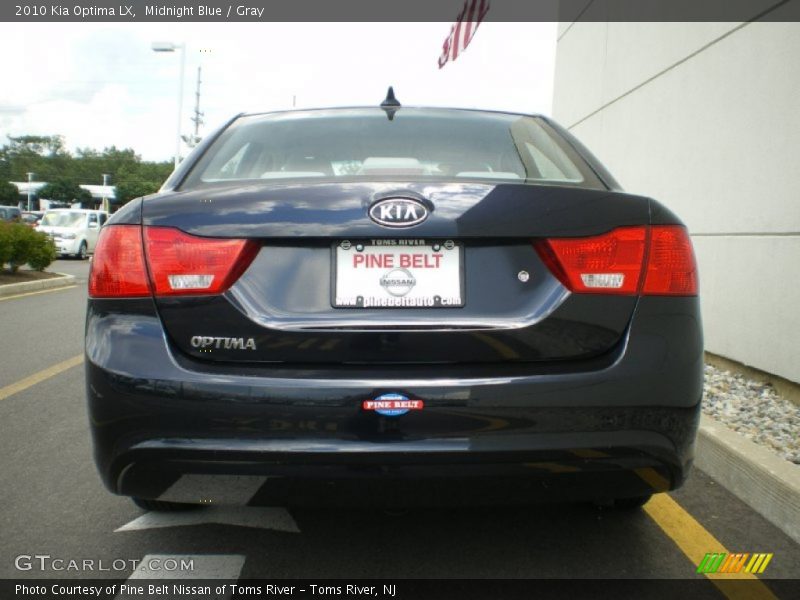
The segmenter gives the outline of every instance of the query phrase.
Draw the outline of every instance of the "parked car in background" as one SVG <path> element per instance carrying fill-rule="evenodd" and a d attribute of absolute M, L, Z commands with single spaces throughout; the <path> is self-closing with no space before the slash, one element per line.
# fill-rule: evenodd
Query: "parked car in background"
<path fill-rule="evenodd" d="M 42 218 L 43 218 L 44 212 L 40 211 L 25 211 L 21 213 L 21 221 L 27 224 L 33 228 L 37 228 Z"/>
<path fill-rule="evenodd" d="M 539 497 L 595 500 L 630 509 L 683 484 L 692 464 L 703 386 L 703 344 L 695 260 L 688 232 L 678 217 L 654 199 L 624 192 L 602 164 L 566 130 L 546 117 L 485 111 L 402 107 L 390 106 L 241 115 L 192 151 L 157 194 L 125 204 L 103 230 L 90 273 L 86 337 L 86 386 L 97 466 L 107 487 L 149 509 L 172 509 L 176 503 L 231 502 L 232 496 L 209 491 L 230 485 L 222 475 L 251 475 L 258 484 L 236 501 L 251 504 L 330 502 L 340 492 L 357 503 L 384 500 L 395 504 L 525 501 Z"/>
<path fill-rule="evenodd" d="M 109 217 L 107 212 L 97 210 L 79 209 L 53 209 L 45 212 L 37 229 L 48 234 L 53 238 L 58 254 L 62 256 L 73 256 L 84 260 L 89 254 L 94 252 L 100 230 Z"/>
<path fill-rule="evenodd" d="M 6 206 L 0 206 L 0 222 L 19 222 L 21 218 L 21 213 L 20 209 L 16 207 Z"/>

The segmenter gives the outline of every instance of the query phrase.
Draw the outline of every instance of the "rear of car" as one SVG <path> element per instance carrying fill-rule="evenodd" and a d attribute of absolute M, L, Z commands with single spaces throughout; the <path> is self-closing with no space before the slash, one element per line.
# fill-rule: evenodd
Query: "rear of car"
<path fill-rule="evenodd" d="M 97 466 L 109 490 L 141 499 L 200 503 L 230 501 L 231 476 L 244 491 L 239 501 L 253 504 L 316 501 L 447 503 L 554 498 L 638 501 L 681 485 L 691 465 L 702 390 L 702 341 L 694 257 L 687 231 L 676 216 L 652 199 L 627 194 L 576 139 L 548 119 L 514 114 L 404 107 L 321 110 L 240 116 L 198 147 L 156 195 L 128 203 L 103 229 L 92 266 L 86 334 L 87 391 Z"/>

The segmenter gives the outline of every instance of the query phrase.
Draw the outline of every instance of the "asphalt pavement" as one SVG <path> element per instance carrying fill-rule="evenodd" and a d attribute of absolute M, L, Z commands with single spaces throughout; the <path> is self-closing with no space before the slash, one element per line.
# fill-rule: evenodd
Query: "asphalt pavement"
<path fill-rule="evenodd" d="M 0 424 L 0 472 L 2 476 L 0 515 L 0 578 L 128 578 L 143 557 L 160 555 L 193 556 L 215 561 L 211 572 L 235 578 L 563 578 L 704 579 L 697 573 L 697 552 L 773 553 L 769 566 L 759 577 L 765 585 L 763 597 L 787 597 L 787 579 L 800 579 L 800 547 L 697 468 L 684 488 L 636 512 L 621 512 L 584 505 L 546 505 L 448 510 L 416 509 L 398 516 L 375 510 L 208 507 L 176 515 L 148 513 L 103 489 L 93 465 L 85 405 L 83 370 L 78 358 L 82 354 L 88 261 L 61 260 L 50 269 L 78 276 L 76 287 L 0 299 Z M 92 561 L 93 568 L 64 571 L 53 568 L 52 559 Z M 25 559 L 48 554 L 51 559 Z"/>

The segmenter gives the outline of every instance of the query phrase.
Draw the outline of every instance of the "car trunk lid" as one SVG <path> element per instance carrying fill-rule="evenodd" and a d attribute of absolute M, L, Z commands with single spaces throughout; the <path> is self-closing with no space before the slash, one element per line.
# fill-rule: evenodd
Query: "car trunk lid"
<path fill-rule="evenodd" d="M 535 240 L 595 236 L 623 226 L 647 226 L 649 216 L 647 199 L 617 192 L 531 184 L 365 182 L 350 183 L 213 185 L 207 189 L 167 194 L 143 202 L 143 224 L 146 228 L 173 228 L 194 236 L 243 240 L 254 250 L 245 269 L 223 294 L 156 295 L 157 306 L 169 337 L 180 350 L 201 360 L 240 362 L 336 363 L 442 363 L 551 361 L 585 359 L 611 350 L 622 338 L 635 308 L 637 294 L 572 294 L 534 247 Z M 423 262 L 450 243 L 459 254 L 460 305 L 408 307 L 337 306 L 337 256 L 346 244 L 351 255 L 357 247 L 395 246 L 399 244 L 422 261 L 406 270 L 420 282 Z M 411 197 L 425 203 L 430 213 L 425 221 L 408 228 L 385 227 L 370 219 L 370 207 L 386 197 Z M 376 265 L 373 276 L 385 278 L 390 271 L 384 263 Z"/>

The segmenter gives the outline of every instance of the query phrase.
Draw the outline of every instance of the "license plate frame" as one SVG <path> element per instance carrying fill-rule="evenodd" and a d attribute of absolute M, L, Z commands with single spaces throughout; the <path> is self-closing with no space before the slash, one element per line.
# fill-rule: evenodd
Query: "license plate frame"
<path fill-rule="evenodd" d="M 342 310 L 353 309 L 370 310 L 375 309 L 416 310 L 425 309 L 462 308 L 466 305 L 465 288 L 465 253 L 463 243 L 446 239 L 412 239 L 383 238 L 379 239 L 353 240 L 339 240 L 331 244 L 331 258 L 330 303 L 333 308 Z M 374 248 L 379 247 L 396 250 L 403 249 L 425 248 L 430 254 L 435 254 L 437 244 L 442 252 L 455 252 L 457 287 L 458 293 L 457 300 L 450 296 L 444 299 L 438 294 L 432 294 L 428 300 L 421 300 L 419 304 L 414 304 L 413 296 L 404 304 L 402 299 L 407 295 L 397 296 L 386 293 L 386 304 L 364 302 L 363 296 L 356 296 L 355 304 L 338 302 L 343 296 L 338 294 L 339 278 L 339 250 L 345 251 L 345 244 L 350 244 L 349 249 L 355 250 L 358 245 Z M 401 298 L 397 302 L 390 298 Z M 409 267 L 413 275 L 413 267 Z"/>

